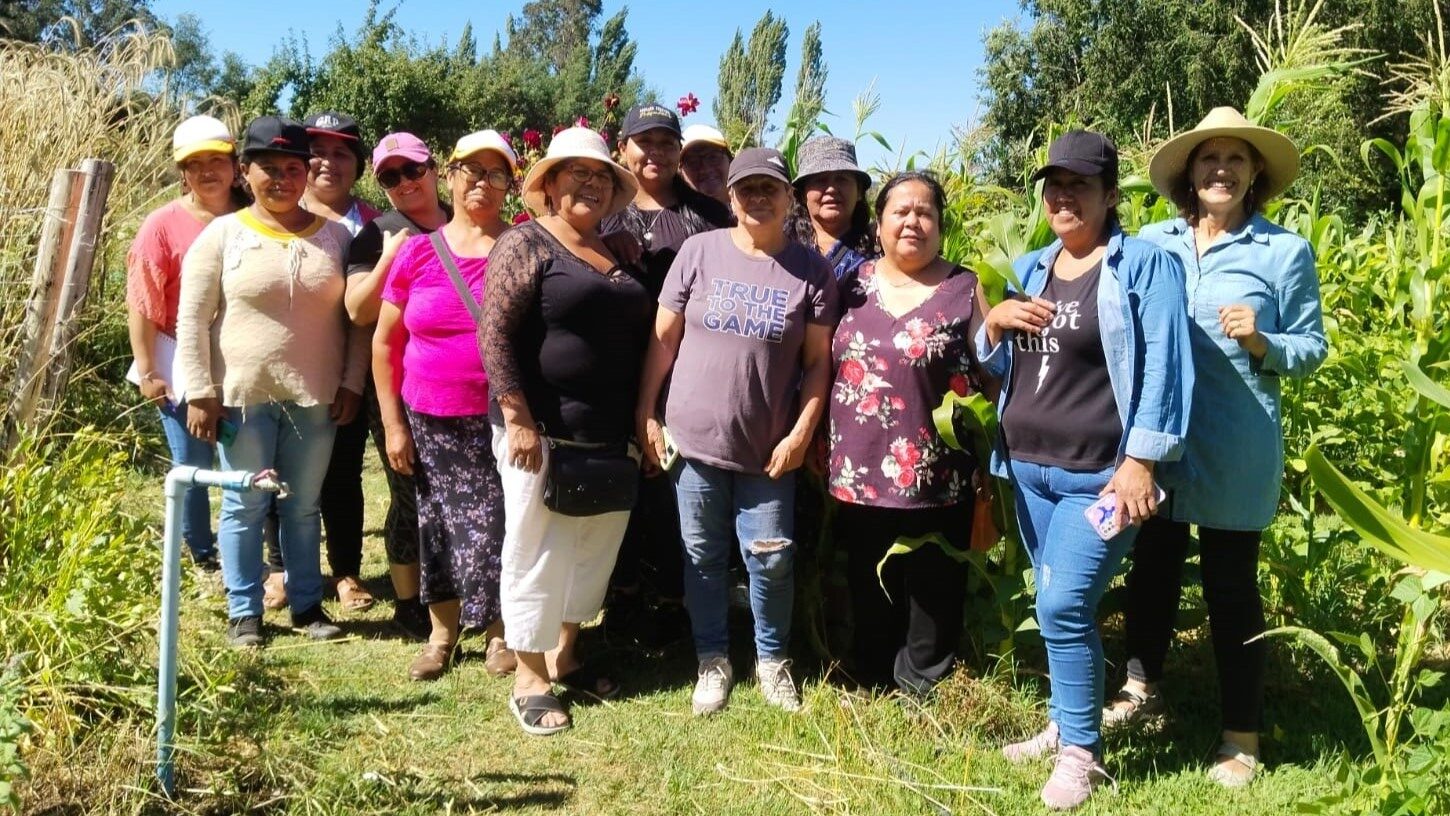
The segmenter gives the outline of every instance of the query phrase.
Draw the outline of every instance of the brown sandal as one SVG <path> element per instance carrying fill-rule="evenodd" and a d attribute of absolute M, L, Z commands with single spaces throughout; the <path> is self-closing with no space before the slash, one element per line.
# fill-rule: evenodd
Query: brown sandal
<path fill-rule="evenodd" d="M 353 612 L 363 612 L 372 608 L 376 600 L 356 576 L 345 576 L 337 579 L 335 586 L 338 598 L 344 609 Z"/>
<path fill-rule="evenodd" d="M 489 674 L 498 677 L 506 676 L 515 673 L 517 666 L 517 658 L 515 652 L 507 647 L 504 639 L 500 637 L 489 638 L 485 653 L 484 667 Z"/>

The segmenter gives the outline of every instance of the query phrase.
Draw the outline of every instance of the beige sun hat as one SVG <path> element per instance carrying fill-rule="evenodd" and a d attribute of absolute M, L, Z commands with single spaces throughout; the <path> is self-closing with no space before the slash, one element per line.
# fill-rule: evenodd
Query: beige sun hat
<path fill-rule="evenodd" d="M 1190 154 L 1200 143 L 1215 137 L 1235 137 L 1252 145 L 1264 160 L 1263 201 L 1269 200 L 1285 191 L 1296 178 L 1299 166 L 1299 151 L 1292 140 L 1275 130 L 1253 124 L 1234 107 L 1223 106 L 1212 109 L 1194 128 L 1166 141 L 1156 151 L 1149 162 L 1149 173 L 1152 184 L 1159 193 L 1170 198 L 1174 188 L 1186 171 Z"/>
<path fill-rule="evenodd" d="M 525 203 L 535 215 L 542 216 L 550 213 L 544 189 L 544 180 L 550 168 L 564 160 L 578 158 L 597 160 L 606 163 L 615 175 L 618 185 L 609 211 L 604 214 L 606 218 L 624 210 L 634 199 L 638 186 L 633 174 L 613 160 L 603 138 L 594 130 L 584 127 L 572 127 L 563 130 L 554 136 L 548 147 L 546 155 L 531 167 L 522 183 L 521 194 Z"/>

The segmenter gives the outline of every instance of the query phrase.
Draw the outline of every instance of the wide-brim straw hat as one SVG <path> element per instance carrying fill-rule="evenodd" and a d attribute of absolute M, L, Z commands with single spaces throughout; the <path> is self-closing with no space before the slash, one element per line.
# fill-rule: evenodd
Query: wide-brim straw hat
<path fill-rule="evenodd" d="M 1159 193 L 1170 198 L 1186 171 L 1189 157 L 1195 148 L 1204 141 L 1217 137 L 1231 137 L 1241 139 L 1254 147 L 1264 160 L 1262 198 L 1266 201 L 1284 192 L 1297 177 L 1299 165 L 1299 151 L 1292 140 L 1275 130 L 1253 124 L 1236 109 L 1226 106 L 1214 108 L 1192 129 L 1167 140 L 1156 151 L 1149 162 L 1149 173 L 1152 184 Z"/>
<path fill-rule="evenodd" d="M 570 159 L 590 159 L 606 163 L 615 175 L 618 184 L 609 211 L 604 214 L 606 218 L 624 210 L 634 199 L 638 186 L 633 174 L 613 160 L 602 136 L 594 130 L 584 127 L 572 127 L 561 131 L 553 137 L 548 147 L 546 155 L 531 167 L 522 183 L 521 196 L 528 207 L 537 217 L 550 214 L 544 187 L 544 179 L 555 164 Z"/>

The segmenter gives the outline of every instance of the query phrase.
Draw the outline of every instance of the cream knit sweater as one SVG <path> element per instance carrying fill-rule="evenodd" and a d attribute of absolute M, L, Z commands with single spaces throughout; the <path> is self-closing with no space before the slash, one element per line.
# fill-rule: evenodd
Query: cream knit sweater
<path fill-rule="evenodd" d="M 343 305 L 345 252 L 351 237 L 345 227 L 320 217 L 303 233 L 274 232 L 245 209 L 213 220 L 198 237 L 183 258 L 177 324 L 179 388 L 188 399 L 219 397 L 223 405 L 237 407 L 266 402 L 292 401 L 301 406 L 333 403 L 339 385 L 361 395 L 370 356 L 370 331 L 350 324 Z"/>

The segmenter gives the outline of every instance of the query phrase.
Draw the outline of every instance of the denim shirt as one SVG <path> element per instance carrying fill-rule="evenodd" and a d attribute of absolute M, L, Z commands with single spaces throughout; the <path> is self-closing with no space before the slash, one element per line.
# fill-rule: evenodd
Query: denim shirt
<path fill-rule="evenodd" d="M 1178 478 L 1164 510 L 1170 518 L 1226 530 L 1261 530 L 1270 523 L 1278 507 L 1284 460 L 1280 402 L 1280 377 L 1306 377 L 1324 361 L 1328 351 L 1313 252 L 1306 240 L 1256 214 L 1235 230 L 1220 236 L 1199 259 L 1191 226 L 1181 218 L 1143 227 L 1138 237 L 1168 249 L 1180 263 L 1185 273 L 1190 323 L 1190 340 L 1196 374 L 1189 441 L 1184 464 L 1192 469 L 1192 478 Z M 1256 326 L 1269 347 L 1262 361 L 1254 358 L 1234 340 L 1225 336 L 1218 319 L 1219 307 L 1243 303 L 1254 309 Z"/>
<path fill-rule="evenodd" d="M 1194 373 L 1189 354 L 1184 286 L 1181 269 L 1171 256 L 1154 245 L 1126 236 L 1118 229 L 1110 238 L 1105 251 L 1097 299 L 1101 339 L 1116 404 L 1124 431 L 1118 450 L 1118 461 L 1127 456 L 1164 463 L 1176 460 L 1183 456 L 1188 428 Z M 1003 416 L 1010 393 L 1013 342 L 1009 331 L 995 347 L 989 344 L 985 323 L 976 334 L 978 357 L 985 370 L 1006 384 L 999 398 L 998 416 Z M 1027 294 L 1040 297 L 1050 278 L 1051 267 L 1063 246 L 1059 240 L 1044 248 L 1024 255 L 1014 263 L 1014 269 Z M 992 474 L 1007 477 L 1005 439 L 999 429 L 991 461 Z"/>

